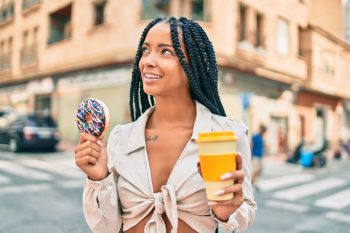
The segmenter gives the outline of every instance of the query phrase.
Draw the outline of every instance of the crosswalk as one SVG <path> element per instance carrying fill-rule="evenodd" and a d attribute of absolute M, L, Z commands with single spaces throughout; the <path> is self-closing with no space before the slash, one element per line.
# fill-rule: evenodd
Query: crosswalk
<path fill-rule="evenodd" d="M 71 189 L 77 188 L 82 189 L 85 181 L 85 176 L 75 165 L 71 157 L 55 158 L 32 158 L 28 157 L 26 158 L 8 160 L 0 160 L 0 196 L 5 195 L 20 194 L 37 192 L 48 191 L 58 188 Z"/>
<path fill-rule="evenodd" d="M 305 213 L 309 211 L 313 208 L 320 208 L 324 210 L 324 217 L 328 219 L 350 224 L 350 216 L 349 212 L 350 208 L 350 177 L 326 177 L 328 176 L 318 177 L 312 174 L 292 174 L 263 180 L 259 182 L 259 188 L 264 195 L 265 199 L 262 204 L 265 206 L 281 210 L 293 212 L 297 214 Z"/>
<path fill-rule="evenodd" d="M 320 199 L 315 202 L 315 205 L 319 207 L 323 207 L 335 209 L 342 209 L 350 205 L 350 189 L 349 189 L 342 191 L 330 196 Z"/>
<path fill-rule="evenodd" d="M 259 183 L 259 187 L 262 192 L 270 192 L 272 197 L 280 201 L 283 200 L 291 202 L 292 201 L 297 201 L 305 198 L 309 198 L 315 195 L 320 195 L 320 194 L 329 192 L 331 190 L 340 190 L 335 193 L 330 194 L 325 197 L 315 200 L 313 204 L 318 207 L 333 209 L 338 210 L 350 206 L 350 198 L 349 179 L 339 178 L 334 177 L 324 178 L 320 180 L 314 180 L 316 179 L 315 175 L 309 174 L 293 174 L 295 175 L 290 175 L 273 178 L 264 180 Z M 274 205 L 278 202 L 274 202 L 273 201 Z M 348 189 L 342 189 L 343 187 Z"/>
<path fill-rule="evenodd" d="M 339 177 L 318 176 L 313 174 L 298 173 L 298 174 L 285 175 L 259 181 L 259 186 L 261 193 L 265 194 L 263 205 L 273 208 L 290 211 L 296 213 L 304 213 L 308 211 L 312 208 L 324 208 L 327 214 L 326 217 L 330 219 L 338 217 L 344 222 L 350 222 L 350 214 L 342 215 L 341 211 L 345 209 L 350 213 L 350 175 L 346 175 Z M 85 176 L 76 166 L 73 159 L 67 156 L 62 158 L 58 156 L 53 158 L 28 157 L 17 159 L 0 160 L 0 196 L 14 194 L 39 192 L 52 190 L 56 188 L 71 189 L 82 189 L 85 181 Z"/>
<path fill-rule="evenodd" d="M 339 187 L 347 184 L 347 180 L 342 179 L 338 178 L 328 178 L 326 179 L 317 181 L 310 183 L 305 184 L 278 192 L 274 194 L 274 197 L 291 201 L 293 201 L 319 193 L 325 191 Z"/>

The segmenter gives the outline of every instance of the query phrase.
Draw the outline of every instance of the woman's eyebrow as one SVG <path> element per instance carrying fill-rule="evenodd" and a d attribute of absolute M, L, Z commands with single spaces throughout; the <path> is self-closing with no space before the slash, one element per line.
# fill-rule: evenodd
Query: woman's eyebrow
<path fill-rule="evenodd" d="M 158 44 L 157 48 L 158 47 L 172 47 L 173 49 L 173 45 L 169 44 L 162 43 Z M 144 45 L 149 46 L 151 45 L 147 42 L 144 42 Z"/>

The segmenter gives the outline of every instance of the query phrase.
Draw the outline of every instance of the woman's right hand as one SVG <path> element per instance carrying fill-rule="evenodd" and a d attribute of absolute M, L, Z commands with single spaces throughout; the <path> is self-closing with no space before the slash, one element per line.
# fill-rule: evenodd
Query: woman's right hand
<path fill-rule="evenodd" d="M 108 175 L 108 168 L 107 166 L 108 158 L 106 149 L 102 141 L 91 135 L 86 133 L 80 134 L 80 140 L 79 144 L 75 150 L 75 162 L 78 167 L 91 179 L 97 181 L 105 179 Z"/>

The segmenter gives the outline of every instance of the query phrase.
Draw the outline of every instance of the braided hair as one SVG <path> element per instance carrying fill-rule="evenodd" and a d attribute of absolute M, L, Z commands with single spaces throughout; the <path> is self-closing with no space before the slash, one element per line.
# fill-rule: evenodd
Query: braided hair
<path fill-rule="evenodd" d="M 133 65 L 129 104 L 132 121 L 137 120 L 140 115 L 150 107 L 155 105 L 154 97 L 145 93 L 143 87 L 139 65 L 140 60 L 142 56 L 142 47 L 148 32 L 153 26 L 160 22 L 165 22 L 170 24 L 171 37 L 174 48 L 180 63 L 189 80 L 192 99 L 196 100 L 208 108 L 212 113 L 223 116 L 226 116 L 225 112 L 218 93 L 218 69 L 214 50 L 212 45 L 205 32 L 199 24 L 184 17 L 177 18 L 172 17 L 168 18 L 156 18 L 147 25 L 142 33 Z M 181 48 L 179 37 L 181 33 L 185 47 L 188 54 L 189 61 L 187 62 Z"/>

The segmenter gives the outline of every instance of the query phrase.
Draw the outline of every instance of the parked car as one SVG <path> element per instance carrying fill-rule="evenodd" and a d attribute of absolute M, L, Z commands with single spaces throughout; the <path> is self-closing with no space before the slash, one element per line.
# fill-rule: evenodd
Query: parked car
<path fill-rule="evenodd" d="M 9 150 L 15 152 L 27 149 L 45 149 L 53 151 L 56 149 L 56 146 L 59 142 L 59 132 L 56 124 L 52 117 L 41 113 L 25 114 L 17 114 L 11 114 L 4 118 L 4 122 L 0 126 L 0 144 L 8 145 Z"/>
<path fill-rule="evenodd" d="M 6 117 L 8 115 L 14 112 L 15 110 L 13 108 L 6 106 L 0 106 L 0 119 L 2 119 Z"/>

